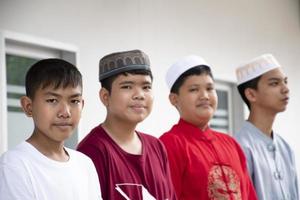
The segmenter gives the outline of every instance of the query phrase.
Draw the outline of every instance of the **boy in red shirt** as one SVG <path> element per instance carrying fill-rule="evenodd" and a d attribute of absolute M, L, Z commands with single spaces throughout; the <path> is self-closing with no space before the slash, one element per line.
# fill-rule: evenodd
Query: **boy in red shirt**
<path fill-rule="evenodd" d="M 153 97 L 152 94 L 152 75 L 148 56 L 140 50 L 134 50 L 132 51 L 120 52 L 107 55 L 100 60 L 100 80 L 102 88 L 100 89 L 99 96 L 107 111 L 107 115 L 105 121 L 90 132 L 79 145 L 78 150 L 89 156 L 93 161 L 97 170 L 101 186 L 102 196 L 104 200 L 157 200 L 176 199 L 171 180 L 166 152 L 163 145 L 158 139 L 135 130 L 138 123 L 144 120 L 149 114 L 152 108 Z"/>
<path fill-rule="evenodd" d="M 207 199 L 212 200 L 242 200 L 257 200 L 256 195 L 248 175 L 245 157 L 239 145 L 229 136 L 210 129 L 209 122 L 213 115 L 217 107 L 217 97 L 212 73 L 209 66 L 203 59 L 197 56 L 189 56 L 180 60 L 170 67 L 167 73 L 166 80 L 170 89 L 170 93 L 169 97 L 171 104 L 175 106 L 181 116 L 178 124 L 174 125 L 170 130 L 162 135 L 160 139 L 164 143 L 167 150 L 173 182 L 178 199 L 185 200 L 203 200 Z"/>

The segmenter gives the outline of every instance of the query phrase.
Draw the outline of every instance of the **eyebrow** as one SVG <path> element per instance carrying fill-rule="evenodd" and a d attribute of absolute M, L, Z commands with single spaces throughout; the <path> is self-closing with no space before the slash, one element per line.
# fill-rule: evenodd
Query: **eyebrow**
<path fill-rule="evenodd" d="M 131 81 L 124 81 L 120 83 L 119 84 L 119 85 L 130 84 L 134 84 L 137 82 Z M 143 81 L 142 84 L 143 85 L 147 84 L 151 84 L 151 82 L 147 81 Z"/>
<path fill-rule="evenodd" d="M 203 86 L 201 85 L 208 86 L 213 86 L 216 84 L 212 83 L 207 83 L 205 84 L 194 84 L 188 85 L 189 87 L 198 86 Z"/>
<path fill-rule="evenodd" d="M 47 92 L 43 94 L 49 96 L 51 96 L 59 97 L 63 96 L 54 92 Z M 77 93 L 70 95 L 69 98 L 81 97 L 83 95 L 80 93 Z"/>
<path fill-rule="evenodd" d="M 284 79 L 281 78 L 272 77 L 267 80 L 269 81 L 278 81 L 283 80 L 285 81 L 289 78 L 287 77 L 282 78 Z"/>

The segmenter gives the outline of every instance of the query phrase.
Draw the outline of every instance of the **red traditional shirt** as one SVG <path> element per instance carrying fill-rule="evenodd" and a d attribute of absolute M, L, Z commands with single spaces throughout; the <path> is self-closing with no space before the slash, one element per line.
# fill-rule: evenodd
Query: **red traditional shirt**
<path fill-rule="evenodd" d="M 231 200 L 257 200 L 255 191 L 248 175 L 245 157 L 240 147 L 233 138 L 225 134 L 219 133 L 209 128 L 204 132 L 195 126 L 181 119 L 177 124 L 173 126 L 171 130 L 161 136 L 160 140 L 164 143 L 168 153 L 172 178 L 176 193 L 178 199 L 183 200 Z"/>
<path fill-rule="evenodd" d="M 90 157 L 94 163 L 98 174 L 103 200 L 176 200 L 176 195 L 172 183 L 166 151 L 163 144 L 155 137 L 141 133 L 137 133 L 142 143 L 142 155 L 137 155 L 131 154 L 126 152 L 115 143 L 101 126 L 96 127 L 82 140 L 78 146 L 78 150 Z"/>

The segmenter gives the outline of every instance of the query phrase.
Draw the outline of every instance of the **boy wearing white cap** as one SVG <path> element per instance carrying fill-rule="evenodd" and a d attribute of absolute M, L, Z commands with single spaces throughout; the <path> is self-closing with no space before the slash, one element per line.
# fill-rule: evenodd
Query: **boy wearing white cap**
<path fill-rule="evenodd" d="M 185 200 L 213 200 L 229 199 L 234 200 L 257 200 L 255 192 L 247 171 L 246 160 L 242 150 L 235 140 L 229 136 L 215 131 L 211 129 L 208 124 L 216 109 L 217 105 L 217 97 L 212 73 L 208 64 L 201 58 L 197 56 L 189 56 L 180 60 L 170 67 L 165 78 L 170 89 L 169 99 L 172 105 L 174 105 L 180 114 L 180 121 L 167 132 L 162 135 L 160 139 L 164 143 L 167 150 L 173 183 L 177 194 L 178 199 Z"/>
<path fill-rule="evenodd" d="M 236 71 L 238 82 L 238 89 L 242 98 L 247 105 L 250 111 L 248 119 L 240 130 L 234 136 L 242 147 L 247 158 L 247 163 L 248 169 L 259 199 L 264 200 L 276 199 L 295 200 L 299 199 L 294 155 L 290 147 L 283 138 L 273 132 L 273 123 L 277 114 L 285 110 L 289 99 L 289 90 L 287 84 L 287 78 L 276 59 L 270 53 L 256 58 L 245 64 L 239 67 Z"/>

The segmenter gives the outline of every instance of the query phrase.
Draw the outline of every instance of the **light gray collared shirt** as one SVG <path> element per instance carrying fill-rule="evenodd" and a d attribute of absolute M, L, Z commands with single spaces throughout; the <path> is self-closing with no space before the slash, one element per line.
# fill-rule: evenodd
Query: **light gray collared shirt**
<path fill-rule="evenodd" d="M 250 122 L 246 121 L 240 131 L 237 132 L 234 136 L 243 149 L 246 157 L 247 157 L 247 162 L 248 170 L 257 194 L 259 200 L 299 200 L 299 195 L 294 155 L 292 150 L 285 140 L 277 134 L 273 133 L 273 139 L 264 134 Z"/>

